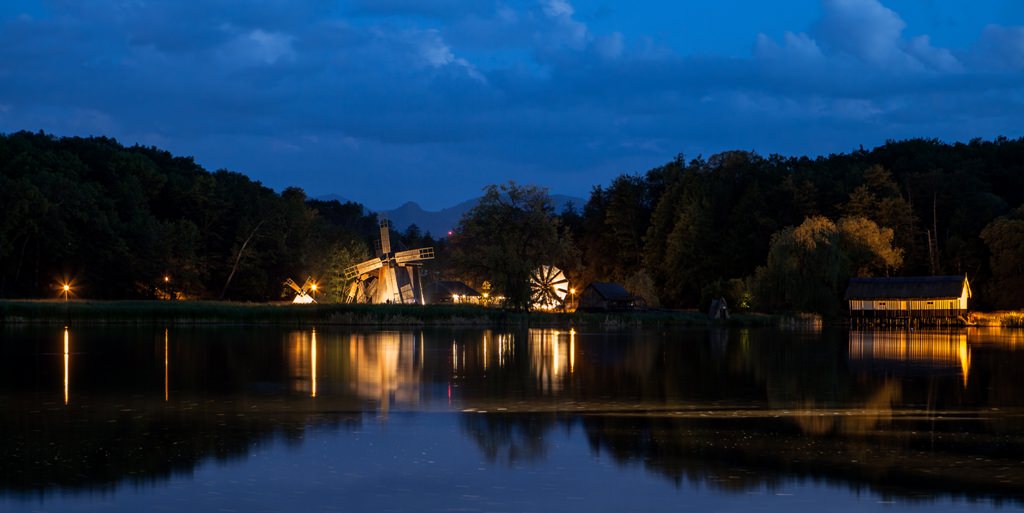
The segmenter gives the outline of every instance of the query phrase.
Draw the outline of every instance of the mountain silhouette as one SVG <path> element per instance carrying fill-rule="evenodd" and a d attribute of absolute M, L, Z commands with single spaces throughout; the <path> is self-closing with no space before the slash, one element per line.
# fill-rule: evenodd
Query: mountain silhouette
<path fill-rule="evenodd" d="M 394 229 L 399 231 L 403 231 L 413 224 L 417 225 L 422 233 L 429 233 L 436 238 L 447 237 L 448 233 L 456 228 L 463 214 L 473 208 L 480 201 L 477 197 L 437 211 L 424 210 L 417 202 L 409 201 L 393 209 L 376 211 L 390 220 Z M 571 202 L 577 211 L 581 211 L 586 199 L 558 194 L 550 196 L 556 213 L 560 213 Z M 335 194 L 331 194 L 316 198 L 323 201 L 337 200 L 343 203 L 350 200 Z"/>

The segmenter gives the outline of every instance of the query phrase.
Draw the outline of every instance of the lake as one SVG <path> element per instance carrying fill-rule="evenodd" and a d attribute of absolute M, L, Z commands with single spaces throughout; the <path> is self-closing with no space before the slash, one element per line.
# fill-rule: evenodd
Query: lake
<path fill-rule="evenodd" d="M 6 326 L 0 332 L 0 511 L 375 511 L 795 511 L 1000 511 L 1024 509 L 1024 330 L 968 329 L 949 331 L 787 331 L 768 329 L 686 329 L 597 332 L 542 330 L 429 329 L 392 331 L 261 327 Z"/>

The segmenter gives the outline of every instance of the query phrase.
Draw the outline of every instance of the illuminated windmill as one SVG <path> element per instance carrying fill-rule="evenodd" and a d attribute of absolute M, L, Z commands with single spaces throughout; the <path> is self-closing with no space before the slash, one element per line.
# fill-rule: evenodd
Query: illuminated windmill
<path fill-rule="evenodd" d="M 552 266 L 542 265 L 533 272 L 530 277 L 531 295 L 531 308 L 539 310 L 552 310 L 562 305 L 569 290 L 568 280 L 559 268 Z"/>
<path fill-rule="evenodd" d="M 346 297 L 346 303 L 376 303 L 423 304 L 423 293 L 419 270 L 424 260 L 434 259 L 434 249 L 429 247 L 397 252 L 392 251 L 390 240 L 390 223 L 386 219 L 380 221 L 380 253 L 377 257 L 348 268 L 345 272 L 345 280 L 353 280 Z"/>
<path fill-rule="evenodd" d="M 315 292 L 317 288 L 317 285 L 311 276 L 307 278 L 301 287 L 295 282 L 289 278 L 283 283 L 293 289 L 296 293 L 293 303 L 305 304 L 314 303 L 317 301 L 310 295 L 310 292 Z"/>

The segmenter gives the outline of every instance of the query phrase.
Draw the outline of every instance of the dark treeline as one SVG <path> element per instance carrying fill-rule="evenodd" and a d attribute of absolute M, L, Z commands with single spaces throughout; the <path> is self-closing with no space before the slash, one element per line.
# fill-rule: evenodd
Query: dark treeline
<path fill-rule="evenodd" d="M 966 144 L 947 144 L 933 140 L 890 142 L 877 148 L 813 159 L 777 156 L 763 157 L 750 152 L 732 151 L 687 162 L 681 157 L 643 175 L 621 175 L 606 187 L 595 187 L 581 214 L 569 212 L 561 216 L 581 248 L 580 282 L 601 279 L 620 281 L 649 301 L 670 306 L 704 306 L 712 297 L 725 296 L 736 306 L 748 303 L 761 309 L 837 312 L 848 276 L 966 274 L 973 281 L 974 306 L 985 308 L 1021 307 L 1024 287 L 1024 140 L 997 139 L 993 141 L 974 140 Z"/>
<path fill-rule="evenodd" d="M 392 237 L 400 247 L 435 246 L 439 258 L 427 264 L 432 276 L 464 280 L 477 287 L 487 279 L 517 307 L 526 303 L 525 275 L 538 264 L 554 264 L 566 269 L 577 288 L 591 281 L 618 281 L 656 307 L 704 307 L 712 297 L 725 296 L 733 307 L 837 313 L 846 279 L 852 276 L 966 274 L 972 279 L 975 308 L 1020 308 L 1024 286 L 1024 138 L 951 144 L 930 140 L 893 141 L 877 148 L 811 159 L 733 151 L 687 161 L 682 157 L 642 174 L 620 176 L 607 185 L 595 187 L 585 205 L 556 213 L 544 189 L 513 184 L 488 187 L 479 205 L 466 214 L 451 241 L 434 239 L 414 226 Z M 186 297 L 261 300 L 287 298 L 283 279 L 319 278 L 324 301 L 340 301 L 344 287 L 342 269 L 372 254 L 371 241 L 378 238 L 376 220 L 360 204 L 314 201 L 294 187 L 278 193 L 238 173 L 227 171 L 208 172 L 191 160 L 151 147 L 125 147 L 108 138 L 60 138 L 20 131 L 0 138 L 0 297 L 56 297 L 59 282 L 72 279 L 83 297 L 106 298 Z"/>
<path fill-rule="evenodd" d="M 74 292 L 89 298 L 146 298 L 180 294 L 190 297 L 260 300 L 282 298 L 284 278 L 300 280 L 311 274 L 340 280 L 340 269 L 369 254 L 366 242 L 376 230 L 376 218 L 366 215 L 361 205 L 309 200 L 300 189 L 288 189 L 279 194 L 238 173 L 226 171 L 207 172 L 190 158 L 175 157 L 165 151 L 144 147 L 127 148 L 108 138 L 56 138 L 48 135 L 22 132 L 0 137 L 0 205 L 3 216 L 0 228 L 0 297 L 54 297 L 61 280 L 74 281 Z"/>

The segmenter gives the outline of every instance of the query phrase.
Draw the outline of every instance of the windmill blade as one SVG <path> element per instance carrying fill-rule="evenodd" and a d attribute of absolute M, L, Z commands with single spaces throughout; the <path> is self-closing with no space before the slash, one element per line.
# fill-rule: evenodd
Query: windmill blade
<path fill-rule="evenodd" d="M 376 270 L 382 267 L 383 263 L 382 259 L 377 258 L 368 260 L 350 267 L 345 270 L 345 279 L 348 280 L 354 279 L 359 276 Z"/>
<path fill-rule="evenodd" d="M 309 292 L 314 284 L 315 283 L 311 276 L 305 280 L 305 281 L 301 288 L 301 289 L 300 293 L 305 294 Z"/>
<path fill-rule="evenodd" d="M 304 293 L 302 289 L 290 278 L 289 278 L 285 280 L 284 284 L 289 287 L 293 289 L 296 293 L 302 294 Z"/>
<path fill-rule="evenodd" d="M 381 246 L 381 250 L 383 255 L 387 255 L 391 252 L 390 235 L 390 222 L 386 219 L 382 219 L 379 224 L 380 228 Z"/>
<path fill-rule="evenodd" d="M 425 260 L 429 260 L 434 258 L 434 250 L 431 246 L 427 248 L 422 248 L 403 251 L 395 253 L 394 258 L 395 263 L 400 265 L 409 262 Z"/>
<path fill-rule="evenodd" d="M 534 309 L 552 309 L 557 307 L 561 304 L 568 293 L 568 280 L 560 269 L 554 266 L 543 265 L 537 268 L 530 276 L 531 294 L 531 302 Z"/>

